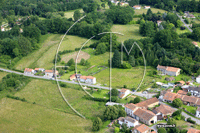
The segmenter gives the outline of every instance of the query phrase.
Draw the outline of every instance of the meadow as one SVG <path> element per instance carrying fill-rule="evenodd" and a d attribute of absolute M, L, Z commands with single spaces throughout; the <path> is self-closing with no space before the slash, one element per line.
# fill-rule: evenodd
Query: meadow
<path fill-rule="evenodd" d="M 42 37 L 44 41 L 41 42 L 41 48 L 33 52 L 27 56 L 22 58 L 19 62 L 16 63 L 15 68 L 15 69 L 22 70 L 27 67 L 32 68 L 38 67 L 47 69 L 51 69 L 54 65 L 53 61 L 56 54 L 57 49 L 61 39 L 63 36 L 64 35 L 56 34 L 48 34 L 44 36 L 42 36 Z M 59 51 L 68 50 L 73 50 L 76 48 L 80 48 L 84 42 L 88 41 L 86 40 L 88 39 L 76 36 L 67 35 L 64 39 L 60 47 Z M 94 41 L 91 40 L 88 44 L 88 45 Z"/>
<path fill-rule="evenodd" d="M 67 133 L 82 132 L 91 132 L 92 123 L 91 120 L 80 118 L 79 116 L 66 113 L 34 104 L 11 99 L 7 98 L 5 98 L 0 101 L 0 131 L 3 132 L 11 132 L 9 133 L 16 132 L 24 133 L 31 132 L 47 132 L 51 133 L 55 132 L 64 133 L 69 132 Z"/>
<path fill-rule="evenodd" d="M 135 10 L 135 14 L 133 15 L 140 15 L 144 13 L 145 15 L 147 13 L 148 9 L 143 9 L 143 7 L 139 10 Z M 167 11 L 160 9 L 155 8 L 151 8 L 151 10 L 153 13 L 157 13 L 158 12 L 163 13 L 167 12 Z"/>
<path fill-rule="evenodd" d="M 121 42 L 122 42 L 129 39 L 134 39 L 138 40 L 139 39 L 144 38 L 141 34 L 140 36 L 139 29 L 139 24 L 132 24 L 128 25 L 113 25 L 111 29 L 112 32 L 118 32 L 124 34 L 123 36 L 121 35 L 116 34 L 118 37 L 118 41 Z"/>
<path fill-rule="evenodd" d="M 57 110 L 71 114 L 76 115 L 72 110 L 65 102 L 61 96 L 56 83 L 54 81 L 50 81 L 34 79 L 30 82 L 28 83 L 24 89 L 14 95 L 21 98 L 25 98 L 27 101 L 32 103 L 34 102 L 38 105 L 40 105 L 48 108 Z M 62 88 L 63 93 L 68 101 L 71 105 L 73 107 L 79 112 L 87 118 L 92 118 L 98 116 L 102 114 L 105 108 L 105 107 L 104 103 L 94 102 L 96 101 L 86 100 L 86 99 L 82 97 L 87 94 L 81 89 L 80 90 L 80 86 L 76 85 L 69 84 L 67 88 Z"/>

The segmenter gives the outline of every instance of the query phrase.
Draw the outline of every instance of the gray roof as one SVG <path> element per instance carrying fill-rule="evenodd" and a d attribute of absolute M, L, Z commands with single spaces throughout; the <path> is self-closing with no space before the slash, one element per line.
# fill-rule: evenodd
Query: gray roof
<path fill-rule="evenodd" d="M 200 87 L 197 87 L 189 86 L 187 89 L 200 92 Z"/>

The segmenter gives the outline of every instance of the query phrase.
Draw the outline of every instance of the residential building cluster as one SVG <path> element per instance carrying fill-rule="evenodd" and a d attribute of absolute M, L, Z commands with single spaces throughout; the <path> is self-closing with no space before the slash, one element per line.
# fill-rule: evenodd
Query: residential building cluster
<path fill-rule="evenodd" d="M 157 70 L 159 73 L 160 74 L 174 76 L 178 76 L 180 74 L 180 70 L 182 69 L 179 68 L 167 66 L 163 66 L 159 65 L 157 66 Z"/>
<path fill-rule="evenodd" d="M 52 69 L 53 70 L 46 70 L 43 68 L 34 68 L 36 69 L 25 68 L 24 73 L 26 75 L 34 75 L 39 72 L 43 73 L 44 75 L 44 77 L 50 78 L 54 78 L 54 77 L 59 75 L 58 71 L 56 69 L 56 71 Z"/>
<path fill-rule="evenodd" d="M 74 74 L 70 76 L 70 80 L 73 81 L 78 81 L 90 84 L 96 84 L 96 78 L 92 76 L 83 76 L 80 74 Z"/>

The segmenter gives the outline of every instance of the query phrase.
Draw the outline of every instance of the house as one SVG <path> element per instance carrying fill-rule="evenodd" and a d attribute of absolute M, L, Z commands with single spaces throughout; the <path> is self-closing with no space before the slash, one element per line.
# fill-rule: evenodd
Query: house
<path fill-rule="evenodd" d="M 40 72 L 38 71 L 44 72 L 46 70 L 43 68 L 36 68 L 34 69 L 34 73 Z"/>
<path fill-rule="evenodd" d="M 182 88 L 184 91 L 189 92 L 190 92 L 192 96 L 195 96 L 200 97 L 200 87 L 190 86 L 186 88 Z"/>
<path fill-rule="evenodd" d="M 132 133 L 151 133 L 151 128 L 150 128 L 144 124 L 140 125 L 139 125 L 135 127 L 132 129 L 131 128 Z"/>
<path fill-rule="evenodd" d="M 20 33 L 23 33 L 23 29 L 20 28 Z"/>
<path fill-rule="evenodd" d="M 181 90 L 180 90 L 176 93 L 182 95 L 187 95 L 188 92 Z"/>
<path fill-rule="evenodd" d="M 167 105 L 162 104 L 158 107 L 157 107 L 151 111 L 157 115 L 157 120 L 162 120 L 163 118 L 164 117 L 169 115 L 170 117 L 173 113 L 174 111 L 175 113 L 175 110 L 169 106 Z"/>
<path fill-rule="evenodd" d="M 193 44 L 197 47 L 198 47 L 198 43 L 194 41 L 191 43 Z"/>
<path fill-rule="evenodd" d="M 165 80 L 170 82 L 175 80 L 175 78 L 173 77 L 166 77 Z"/>
<path fill-rule="evenodd" d="M 196 76 L 196 82 L 199 83 L 200 83 L 200 74 L 197 78 Z"/>
<path fill-rule="evenodd" d="M 146 109 L 149 108 L 154 107 L 154 106 L 159 104 L 159 100 L 155 97 L 153 98 L 151 98 L 144 101 L 140 102 L 136 104 L 135 105 L 139 107 L 145 107 Z"/>
<path fill-rule="evenodd" d="M 192 14 L 187 14 L 187 16 L 185 17 L 190 18 L 197 18 Z"/>
<path fill-rule="evenodd" d="M 159 20 L 157 22 L 158 28 L 160 26 L 163 21 Z"/>
<path fill-rule="evenodd" d="M 174 67 L 164 66 L 158 65 L 157 68 L 158 71 L 162 73 L 161 74 L 173 76 L 178 76 L 180 74 L 180 70 L 182 69 Z"/>
<path fill-rule="evenodd" d="M 134 5 L 136 6 L 133 6 L 133 9 L 137 10 L 135 9 L 141 9 L 141 6 L 139 5 Z"/>
<path fill-rule="evenodd" d="M 144 6 L 144 9 L 150 9 L 150 6 Z"/>
<path fill-rule="evenodd" d="M 196 117 L 200 118 L 200 107 L 198 107 L 196 111 Z"/>
<path fill-rule="evenodd" d="M 77 77 L 77 81 L 78 80 L 81 82 L 92 84 L 96 84 L 96 78 L 92 76 L 79 76 L 81 77 Z"/>
<path fill-rule="evenodd" d="M 185 83 L 182 79 L 181 81 L 176 81 L 182 85 L 186 84 Z"/>
<path fill-rule="evenodd" d="M 125 107 L 125 112 L 128 114 L 126 115 L 133 116 L 133 114 L 139 107 L 138 108 L 135 104 L 131 103 L 130 104 L 126 104 Z"/>
<path fill-rule="evenodd" d="M 118 124 L 123 125 L 121 124 L 126 124 L 128 128 L 137 126 L 138 124 L 139 126 L 139 122 L 136 120 L 128 116 L 124 117 L 122 117 L 118 118 Z"/>
<path fill-rule="evenodd" d="M 182 97 L 182 99 L 180 100 L 182 100 L 184 104 L 191 105 L 196 105 L 196 104 L 199 99 L 195 97 L 184 95 L 186 96 Z"/>
<path fill-rule="evenodd" d="M 59 75 L 58 71 L 56 69 L 56 73 L 55 70 L 45 70 L 45 75 L 43 76 L 50 78 L 57 77 L 55 76 Z"/>
<path fill-rule="evenodd" d="M 186 132 L 189 133 L 200 133 L 200 130 L 195 129 L 191 128 Z"/>
<path fill-rule="evenodd" d="M 29 75 L 34 75 L 34 70 L 29 68 L 25 68 L 24 73 L 24 74 Z"/>
<path fill-rule="evenodd" d="M 172 101 L 176 98 L 177 94 L 176 93 L 168 92 L 163 96 L 163 101 L 167 102 L 172 103 Z"/>
<path fill-rule="evenodd" d="M 130 94 L 130 90 L 122 88 L 119 92 L 119 98 L 123 99 L 124 98 Z"/>
<path fill-rule="evenodd" d="M 1 31 L 5 31 L 5 28 L 1 26 Z"/>

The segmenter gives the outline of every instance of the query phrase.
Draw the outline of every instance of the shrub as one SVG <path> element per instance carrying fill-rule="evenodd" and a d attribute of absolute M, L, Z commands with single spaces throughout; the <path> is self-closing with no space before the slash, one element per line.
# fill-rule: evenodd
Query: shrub
<path fill-rule="evenodd" d="M 191 119 L 191 118 L 190 116 L 187 120 L 187 122 L 189 122 L 193 124 L 196 124 L 196 122 Z"/>

